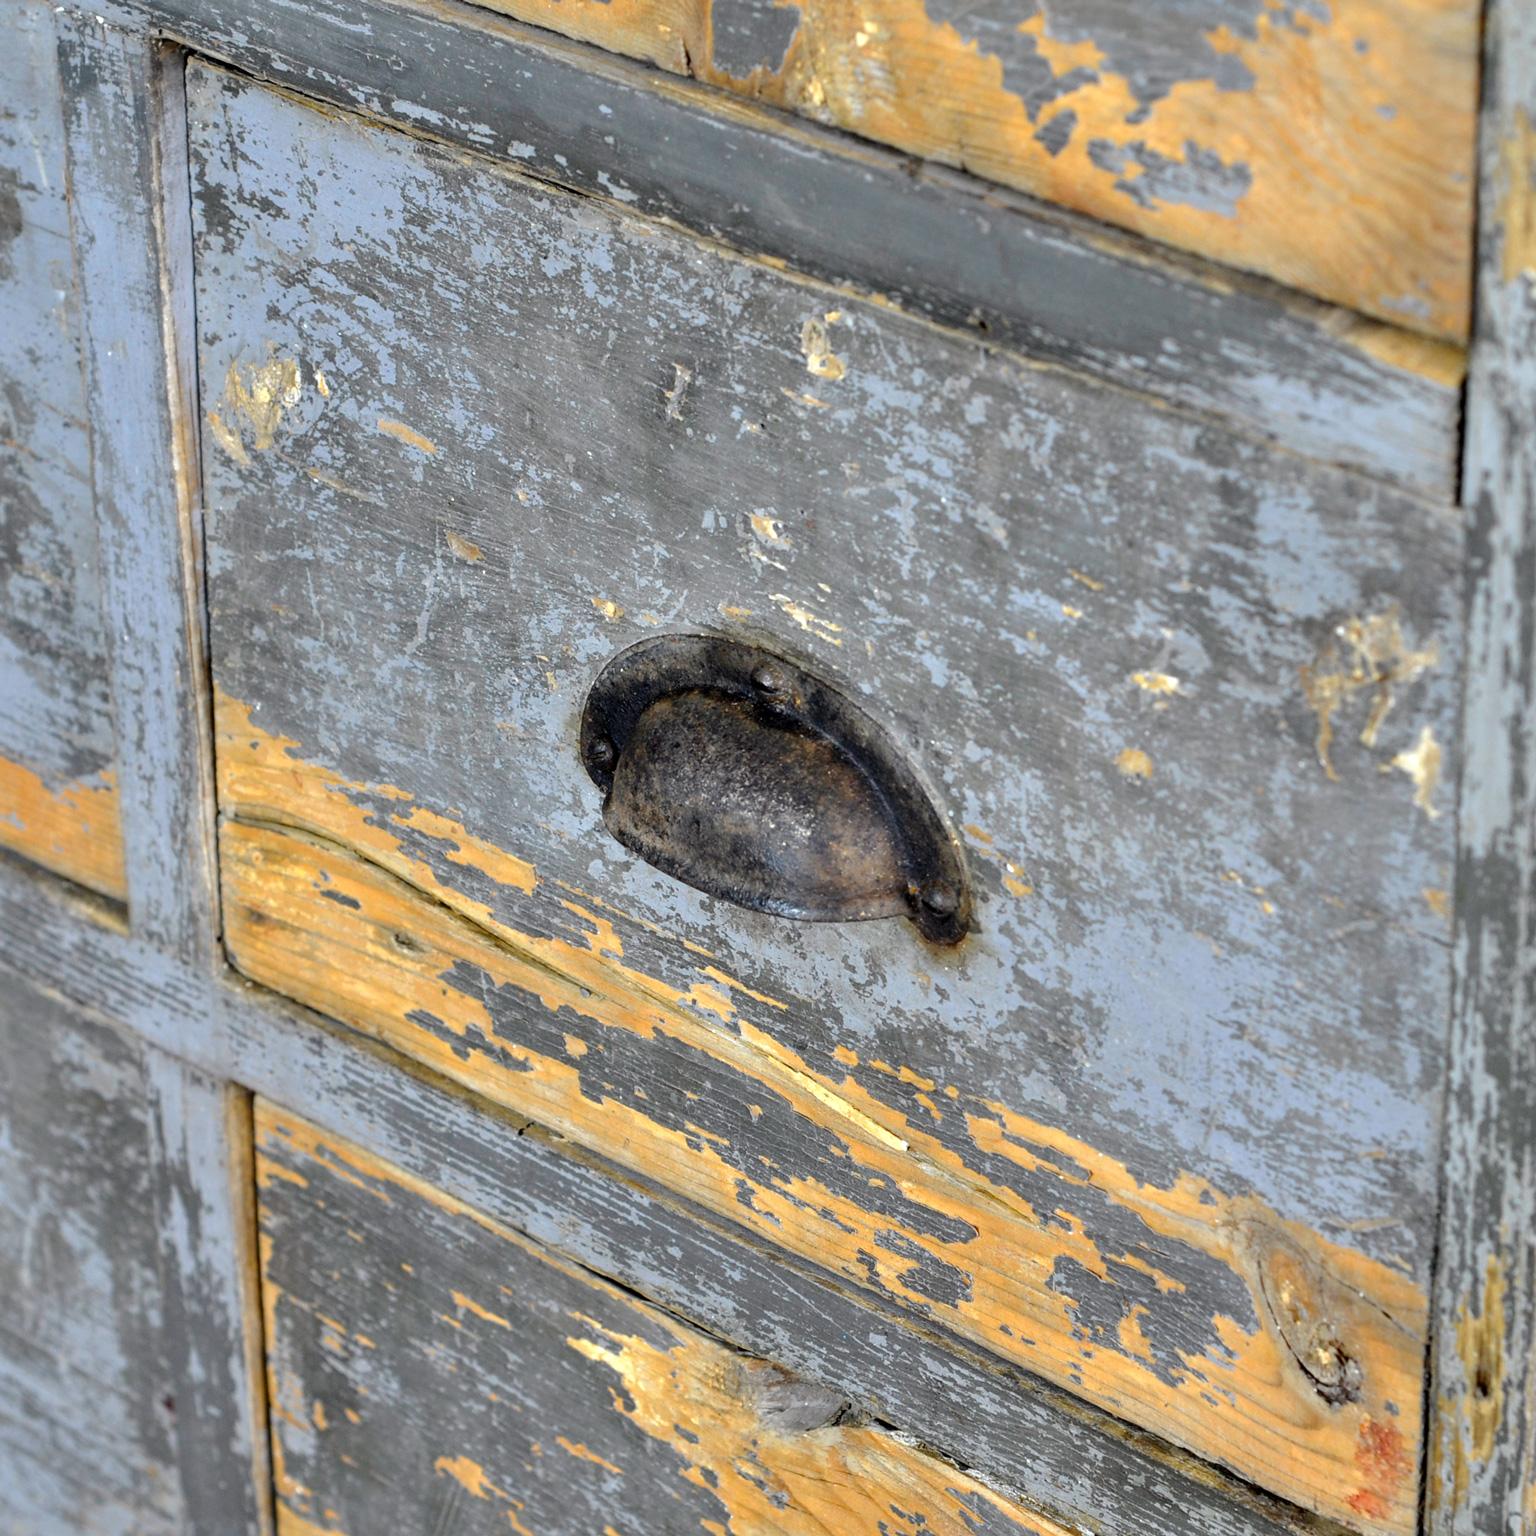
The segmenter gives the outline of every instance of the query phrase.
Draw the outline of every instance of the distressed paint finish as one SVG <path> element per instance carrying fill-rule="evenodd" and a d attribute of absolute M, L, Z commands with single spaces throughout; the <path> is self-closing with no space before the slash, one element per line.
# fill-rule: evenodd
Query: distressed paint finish
<path fill-rule="evenodd" d="M 231 1080 L 211 1078 L 172 1056 L 144 1046 L 145 1093 L 151 1117 L 155 1204 L 152 1215 L 160 1287 L 158 1347 L 171 1381 L 175 1415 L 175 1469 L 180 1484 L 185 1530 L 241 1536 L 272 1536 L 273 1518 L 261 1354 L 262 1347 L 254 1221 L 254 1176 L 251 1097 Z"/>
<path fill-rule="evenodd" d="M 1469 0 L 1221 0 L 1152 9 L 1093 0 L 966 4 L 951 0 L 803 0 L 496 0 L 510 14 L 1051 199 L 1120 226 L 1434 335 L 1463 338 L 1468 324 L 1478 7 Z"/>
<path fill-rule="evenodd" d="M 122 830 L 131 925 L 143 940 L 213 963 L 217 930 L 201 564 L 196 518 L 197 472 L 193 409 L 190 239 L 181 61 L 152 38 L 125 32 L 90 16 L 60 15 L 58 57 L 64 100 L 72 225 L 84 322 L 82 359 L 91 432 L 92 474 L 116 731 Z"/>
<path fill-rule="evenodd" d="M 0 1086 L 0 1287 L 8 1301 L 0 1342 L 0 1528 L 48 1536 L 91 1530 L 118 1536 L 171 1536 L 185 1527 L 176 1473 L 173 1386 L 161 1355 L 154 1168 L 144 1053 L 136 1044 L 79 1018 L 7 976 L 0 985 L 0 1046 L 7 1064 Z"/>
<path fill-rule="evenodd" d="M 9 961 L 31 976 L 64 978 L 85 1007 L 110 1013 L 147 1039 L 187 1055 L 206 1074 L 243 1083 L 275 1103 L 298 1105 L 313 1123 L 386 1159 L 538 1241 L 552 1247 L 746 1349 L 846 1391 L 861 1414 L 895 1425 L 921 1426 L 923 1441 L 1072 1527 L 1129 1536 L 1297 1536 L 1316 1536 L 1311 1517 L 1104 1415 L 904 1315 L 865 1288 L 837 1284 L 825 1269 L 756 1242 L 744 1229 L 714 1218 L 534 1125 L 237 975 L 197 976 L 171 957 L 70 909 L 67 887 L 34 887 L 0 866 L 0 933 Z"/>
<path fill-rule="evenodd" d="M 1452 850 L 1445 789 L 1398 764 L 1428 732 L 1452 772 L 1459 530 L 1449 515 L 803 283 L 588 203 L 198 70 L 191 80 L 219 761 L 228 944 L 241 967 L 938 1324 L 1296 1500 L 1364 1529 L 1404 1529 L 1413 1519 L 1445 949 L 1443 890 Z M 924 953 L 904 924 L 809 929 L 730 911 L 639 867 L 607 839 L 573 744 L 583 691 L 607 655 L 651 625 L 761 626 L 865 694 L 910 738 L 965 827 L 982 898 L 981 929 L 956 957 Z"/>
<path fill-rule="evenodd" d="M 1464 351 L 1134 239 L 976 179 L 850 137 L 479 10 L 379 0 L 308 0 L 301 13 L 240 0 L 132 0 L 111 10 L 136 25 L 152 24 L 254 75 L 453 143 L 505 154 L 529 174 L 605 198 L 938 320 L 974 330 L 991 343 L 1088 371 L 1193 409 L 1220 414 L 1308 456 L 1364 469 L 1441 501 L 1455 495 Z"/>
<path fill-rule="evenodd" d="M 198 578 L 175 515 L 178 476 L 168 475 L 164 302 L 177 287 L 190 298 L 190 271 L 161 285 L 168 242 L 160 226 L 159 130 L 184 143 L 184 127 L 155 94 L 163 51 L 152 39 L 7 0 L 0 70 L 0 307 L 0 415 L 0 841 L 113 901 L 111 905 L 11 861 L 4 872 L 28 905 L 56 900 L 54 938 L 71 924 L 139 948 L 173 937 L 147 887 L 174 861 L 172 902 L 212 909 L 211 867 L 199 884 L 188 846 L 198 826 L 212 832 L 209 779 L 172 772 L 173 745 L 190 730 L 207 773 L 206 717 L 193 700 L 151 686 L 187 654 L 155 619 L 168 593 L 183 629 L 198 622 L 183 601 Z M 0 1282 L 10 1306 L 0 1348 L 0 1528 L 16 1533 L 193 1531 L 252 1536 L 271 1530 L 257 1351 L 248 1105 L 240 1091 L 142 1043 L 84 1021 L 23 984 L 12 969 L 23 948 L 0 944 Z M 95 1017 L 122 1021 L 125 973 L 119 965 Z M 182 260 L 190 258 L 184 159 L 179 174 Z M 52 993 L 71 968 L 50 961 L 33 973 Z M 26 947 L 56 961 L 52 937 Z M 172 504 L 169 542 L 156 514 Z"/>
<path fill-rule="evenodd" d="M 112 720 L 91 486 L 90 448 L 81 367 L 80 316 L 71 235 L 52 7 L 8 0 L 3 14 L 7 44 L 0 56 L 0 278 L 0 556 L 0 844 L 108 897 L 123 898 L 125 883 L 114 764 Z"/>
<path fill-rule="evenodd" d="M 1482 181 L 1477 332 L 1469 385 L 1464 490 L 1471 522 L 1467 583 L 1469 652 L 1463 734 L 1455 990 L 1453 998 L 1441 1256 L 1436 1279 L 1428 1529 L 1437 1536 L 1511 1536 L 1536 1528 L 1536 941 L 1536 436 L 1536 8 L 1526 0 L 1502 0 L 1489 8 L 1480 152 Z"/>
<path fill-rule="evenodd" d="M 262 1277 L 281 1533 L 357 1536 L 389 1528 L 561 1536 L 600 1531 L 713 1532 L 720 1536 L 1068 1536 L 1065 1528 L 1010 1503 L 977 1479 L 882 1428 L 860 1422 L 841 1393 L 734 1350 L 528 1241 L 450 1196 L 270 1105 L 257 1114 Z"/>
<path fill-rule="evenodd" d="M 0 1350 L 0 1529 L 16 1536 L 167 1536 L 190 1531 L 259 1536 L 271 1531 L 260 1379 L 249 1107 L 241 1092 L 199 1073 L 130 1032 L 111 1029 L 5 968 L 0 971 L 0 1256 L 0 1291 L 7 1301 Z M 112 932 L 87 918 L 90 932 Z"/>
<path fill-rule="evenodd" d="M 223 1142 L 228 1094 L 138 1041 L 85 1018 L 9 973 L 0 973 L 0 1049 L 7 1066 L 0 1084 L 0 1288 L 7 1300 L 0 1345 L 0 1529 L 32 1536 L 87 1532 L 110 1536 L 167 1536 L 188 1530 L 257 1531 L 244 1517 L 258 1491 L 249 1456 L 235 1485 L 221 1475 L 217 1438 L 239 1420 L 238 1381 L 210 1349 L 218 1313 L 209 1310 L 235 1275 L 208 1182 L 230 1172 L 208 1141 Z M 198 1253 L 175 1255 L 176 1244 L 194 1237 Z"/>

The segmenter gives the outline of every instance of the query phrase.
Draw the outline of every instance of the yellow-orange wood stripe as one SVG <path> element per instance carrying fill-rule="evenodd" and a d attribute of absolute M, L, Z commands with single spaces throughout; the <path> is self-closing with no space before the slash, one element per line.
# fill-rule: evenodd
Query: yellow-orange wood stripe
<path fill-rule="evenodd" d="M 534 1257 L 564 1278 L 619 1301 L 645 1333 L 601 1328 L 583 1311 L 573 1312 L 567 1347 L 587 1361 L 608 1392 L 612 1410 L 674 1450 L 680 1478 L 707 1487 L 729 1509 L 729 1536 L 875 1536 L 891 1528 L 892 1508 L 903 1511 L 903 1526 L 943 1536 L 971 1536 L 980 1505 L 1022 1536 L 1069 1536 L 1065 1528 L 1000 1496 L 973 1477 L 879 1429 L 854 1424 L 785 1432 L 763 1417 L 752 1380 L 775 1367 L 743 1356 L 634 1299 L 617 1297 L 606 1286 L 434 1187 L 260 1100 L 256 1112 L 258 1184 L 264 1199 L 294 1199 L 294 1192 L 331 1175 L 401 1205 L 418 1198 Z M 301 1380 L 280 1365 L 279 1350 L 268 1355 L 268 1389 L 275 1419 L 273 1449 L 279 1497 L 279 1529 L 287 1536 L 373 1536 L 343 1530 L 287 1468 L 282 1448 L 286 1425 L 311 1434 L 318 1416 Z M 435 1463 L 436 1474 L 453 1479 L 469 1495 L 515 1514 L 518 1503 L 510 1475 L 478 1463 L 447 1443 Z M 263 1304 L 269 1342 L 280 1338 L 287 1298 L 272 1274 L 276 1240 L 262 1224 Z M 485 1299 L 453 1292 L 454 1308 L 492 1327 L 510 1328 L 493 1275 L 487 1275 Z M 568 1456 L 623 1475 L 579 1441 L 553 1432 L 549 1439 Z M 432 1254 L 423 1254 L 411 1268 L 408 1283 L 431 1284 Z M 614 1510 L 619 1525 L 646 1517 L 645 1509 Z M 296 1301 L 304 1309 L 330 1299 L 310 1295 Z M 352 1233 L 366 1247 L 367 1231 Z"/>
<path fill-rule="evenodd" d="M 934 1310 L 913 1281 L 915 1253 L 966 1269 L 967 1294 L 941 1309 L 945 1324 L 997 1353 L 1296 1502 L 1367 1532 L 1408 1532 L 1415 1519 L 1426 1298 L 1404 1275 L 1282 1219 L 1253 1198 L 1229 1198 L 1191 1171 L 1164 1189 L 1140 1183 L 1122 1164 L 1066 1133 L 996 1104 L 970 1103 L 935 1082 L 924 1086 L 944 1113 L 962 1116 L 979 1155 L 1011 1160 L 1052 1181 L 1051 1209 L 985 1178 L 934 1137 L 846 1077 L 820 1075 L 746 1012 L 744 991 L 703 954 L 686 989 L 628 967 L 616 924 L 567 889 L 542 890 L 534 865 L 477 837 L 393 787 L 372 792 L 398 808 L 385 817 L 363 809 L 338 777 L 259 728 L 240 702 L 217 700 L 220 800 L 227 819 L 221 839 L 227 942 L 244 972 L 393 1045 L 439 1072 L 750 1227 L 762 1238 L 855 1280 Z M 862 1180 L 889 1183 L 971 1239 L 951 1245 L 916 1227 L 882 1243 L 899 1221 L 811 1178 L 773 1169 L 750 1180 L 703 1134 L 668 1126 L 622 1095 L 585 1092 L 581 1058 L 620 1042 L 664 1039 L 703 1053 L 736 1076 L 745 1103 L 757 1093 L 790 1103 L 808 1126 L 839 1140 Z M 1177 1281 L 1150 1268 L 1163 1305 L 1184 1310 L 1219 1341 L 1210 1355 L 1189 1356 L 1174 1381 L 1154 1368 L 1143 1333 L 1144 1309 L 1129 1306 L 1112 1342 L 1079 1326 L 1075 1301 L 1050 1283 L 1064 1259 L 1107 1281 L 1114 1265 L 1146 1260 L 1101 1248 L 1078 1214 L 1107 1196 L 1170 1247 L 1204 1255 L 1234 1276 L 1252 1299 L 1256 1330 L 1227 1315 L 1202 1316 Z M 406 831 L 440 841 L 450 860 L 533 902 L 552 901 L 581 919 L 582 941 L 524 934 L 439 877 L 406 846 Z M 568 1022 L 563 1046 L 549 1052 L 501 1044 L 484 1002 L 450 982 L 454 966 L 471 967 Z M 1358 1381 L 1342 1401 L 1327 1401 L 1298 1361 L 1339 1348 L 1357 1367 Z"/>
<path fill-rule="evenodd" d="M 126 878 L 115 778 L 109 772 L 92 781 L 53 786 L 21 764 L 0 757 L 0 846 L 19 854 L 83 886 L 117 901 L 126 899 Z"/>
<path fill-rule="evenodd" d="M 717 17 L 711 0 L 488 0 L 509 15 L 1018 188 L 1218 262 L 1259 272 L 1328 300 L 1443 338 L 1464 340 L 1469 320 L 1474 127 L 1480 14 L 1474 0 L 1330 0 L 1326 5 L 1267 0 L 1191 18 L 1189 8 L 1127 7 L 1128 20 L 1111 35 L 1102 9 L 1074 0 L 1031 5 L 947 8 L 916 0 L 801 0 L 798 5 L 732 4 Z M 757 29 L 789 38 L 754 67 L 730 37 L 748 15 L 778 9 L 785 21 Z"/>

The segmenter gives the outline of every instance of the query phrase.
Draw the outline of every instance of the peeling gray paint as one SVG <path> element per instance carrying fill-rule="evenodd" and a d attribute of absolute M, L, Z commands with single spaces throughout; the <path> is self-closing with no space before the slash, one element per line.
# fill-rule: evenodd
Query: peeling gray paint
<path fill-rule="evenodd" d="M 765 5 L 759 0 L 717 0 L 709 9 L 713 65 L 736 79 L 745 79 L 759 68 L 773 74 L 782 68 L 788 51 L 800 25 L 801 11 L 795 4 Z"/>

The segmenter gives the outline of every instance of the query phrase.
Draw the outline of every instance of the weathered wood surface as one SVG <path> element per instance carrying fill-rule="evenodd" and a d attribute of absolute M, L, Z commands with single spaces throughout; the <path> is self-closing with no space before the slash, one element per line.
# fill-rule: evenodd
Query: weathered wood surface
<path fill-rule="evenodd" d="M 300 12 L 242 0 L 107 0 L 126 25 L 159 27 L 247 71 L 462 145 L 505 153 L 528 173 L 605 197 L 842 284 L 876 291 L 888 300 L 1046 360 L 1064 362 L 1197 409 L 1217 412 L 1312 456 L 1365 469 L 1442 501 L 1454 495 L 1463 359 L 1459 348 L 1311 301 L 1234 272 L 1180 259 L 983 183 L 878 148 L 459 4 L 310 0 Z"/>
<path fill-rule="evenodd" d="M 1527 0 L 1499 0 L 1489 10 L 1481 143 L 1482 180 L 1477 337 L 1468 396 L 1465 493 L 1469 509 L 1468 657 L 1459 817 L 1458 911 L 1440 1262 L 1436 1289 L 1429 1531 L 1482 1536 L 1536 1530 L 1536 430 L 1536 7 Z"/>
<path fill-rule="evenodd" d="M 0 1523 L 8 1530 L 68 1534 L 82 1530 L 176 1534 L 185 1526 L 175 1467 L 173 1392 L 162 1354 L 154 1175 L 143 1053 L 135 1043 L 74 1018 L 39 994 L 8 981 L 0 991 L 0 1034 L 7 1066 L 0 1084 L 0 1282 L 8 1301 L 0 1343 L 0 1459 Z"/>
<path fill-rule="evenodd" d="M 252 1106 L 248 1093 L 226 1079 L 212 1079 L 171 1056 L 147 1047 L 143 1050 L 147 1096 L 152 1117 L 155 1203 L 152 1213 L 161 1287 L 159 1349 L 172 1383 L 175 1418 L 175 1458 L 188 1532 L 216 1532 L 223 1536 L 271 1536 L 273 1515 L 264 1385 L 257 1253 L 255 1244 Z"/>
<path fill-rule="evenodd" d="M 872 1292 L 851 1286 L 581 1149 L 246 980 L 203 974 L 75 910 L 68 886 L 38 886 L 0 865 L 0 956 L 21 974 L 64 982 L 85 1008 L 109 1015 L 212 1077 L 239 1082 L 542 1242 L 750 1350 L 841 1388 L 865 1415 L 899 1426 L 922 1425 L 922 1440 L 1073 1526 L 1117 1536 L 1264 1536 L 1317 1531 L 1313 1519 L 1112 1419 L 898 1310 Z"/>
<path fill-rule="evenodd" d="M 15 739 L 69 753 L 52 805 L 67 811 L 56 850 L 39 847 L 28 801 L 0 762 L 0 839 L 114 900 L 110 907 L 75 890 L 58 913 L 121 945 L 125 897 L 139 956 L 154 942 L 209 967 L 216 956 L 206 686 L 194 637 L 201 624 L 200 571 L 184 518 L 190 414 L 173 403 L 176 339 L 166 325 L 177 292 L 191 301 L 184 121 L 160 92 L 168 56 L 156 42 L 48 8 L 6 0 L 0 74 L 0 192 L 17 191 L 12 268 L 0 277 L 0 318 L 7 322 L 0 377 L 13 418 L 0 462 L 21 465 L 21 479 L 1 480 L 0 617 L 0 752 Z M 0 1236 L 0 1250 L 19 1267 L 2 1276 L 21 1350 L 7 1362 L 6 1420 L 26 1425 L 20 1440 L 0 1447 L 0 1525 L 7 1531 L 191 1531 L 257 1535 L 271 1528 L 255 1283 L 248 1103 L 238 1090 L 44 1002 L 7 971 L 0 983 L 6 1166 L 0 1207 L 25 1229 Z M 61 981 L 52 924 L 28 946 L 49 989 Z M 123 1020 L 123 966 L 103 978 L 97 1017 Z M 35 906 L 51 884 L 12 865 L 18 899 Z M 155 1037 L 163 1021 L 138 1019 L 138 1033 Z M 84 721 L 72 740 L 58 722 Z"/>
<path fill-rule="evenodd" d="M 1178 6 L 1106 5 L 1095 0 L 961 5 L 878 0 L 859 6 L 728 0 L 496 0 L 496 8 L 530 21 L 1064 203 L 1101 219 L 1395 321 L 1451 338 L 1465 335 L 1469 310 L 1473 144 L 1479 12 L 1474 0 L 1343 0 L 1329 6 L 1229 0 Z"/>
<path fill-rule="evenodd" d="M 81 1532 L 143 1536 L 191 1531 L 257 1532 L 260 1488 L 251 1446 L 260 1427 L 240 1386 L 251 1381 L 243 1349 L 231 1360 L 230 1338 L 243 1340 L 242 1274 L 221 1216 L 227 1157 L 208 1145 L 215 1118 L 220 1146 L 229 1094 L 133 1039 L 91 1022 L 8 974 L 0 987 L 0 1242 L 0 1286 L 7 1304 L 0 1345 L 0 1528 L 17 1536 L 74 1536 Z"/>
<path fill-rule="evenodd" d="M 72 252 L 60 88 L 51 6 L 7 0 L 0 9 L 6 45 L 0 52 L 0 355 L 0 844 L 112 898 L 123 898 L 125 885 L 114 763 L 113 732 L 91 487 L 90 441 L 81 371 L 79 295 Z"/>
<path fill-rule="evenodd" d="M 1459 640 L 1454 588 L 1460 532 L 1451 516 L 856 301 L 731 258 L 615 212 L 198 69 L 191 90 L 211 567 L 227 937 L 241 967 L 928 1320 L 1296 1500 L 1363 1529 L 1407 1529 L 1413 1518 L 1447 955 L 1448 800 Z M 607 839 L 573 744 L 583 691 L 607 655 L 651 626 L 748 623 L 795 643 L 905 730 L 965 826 L 982 899 L 981 928 L 958 956 L 923 955 L 904 924 L 813 930 L 726 910 L 638 866 Z"/>
<path fill-rule="evenodd" d="M 621 1530 L 773 1536 L 975 1536 L 980 1533 L 1068 1536 L 1064 1527 L 1012 1503 L 974 1477 L 882 1427 L 860 1422 L 842 1393 L 735 1350 L 515 1234 L 457 1200 L 286 1113 L 259 1105 L 257 1145 L 263 1295 L 281 1532 L 360 1536 L 387 1529 L 469 1532 L 513 1531 L 559 1536 Z"/>
<path fill-rule="evenodd" d="M 148 36 L 126 33 L 88 15 L 59 19 L 59 72 L 63 87 L 72 218 L 84 321 L 83 361 L 115 719 L 129 918 L 138 937 L 210 963 L 216 947 L 213 811 L 200 558 L 193 515 L 198 490 L 192 373 L 191 279 L 181 62 Z"/>

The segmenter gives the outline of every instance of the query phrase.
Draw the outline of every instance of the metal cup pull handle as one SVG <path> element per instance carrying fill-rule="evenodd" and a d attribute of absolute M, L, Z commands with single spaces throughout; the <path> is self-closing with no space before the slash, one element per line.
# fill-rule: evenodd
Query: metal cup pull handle
<path fill-rule="evenodd" d="M 933 943 L 957 944 L 971 925 L 971 899 L 960 845 L 915 769 L 865 709 L 830 683 L 762 646 L 708 634 L 674 634 L 642 641 L 611 658 L 588 693 L 579 745 L 588 774 L 604 793 L 603 821 L 614 838 L 655 867 L 697 889 L 751 909 L 803 921 L 851 921 L 906 915 Z"/>

